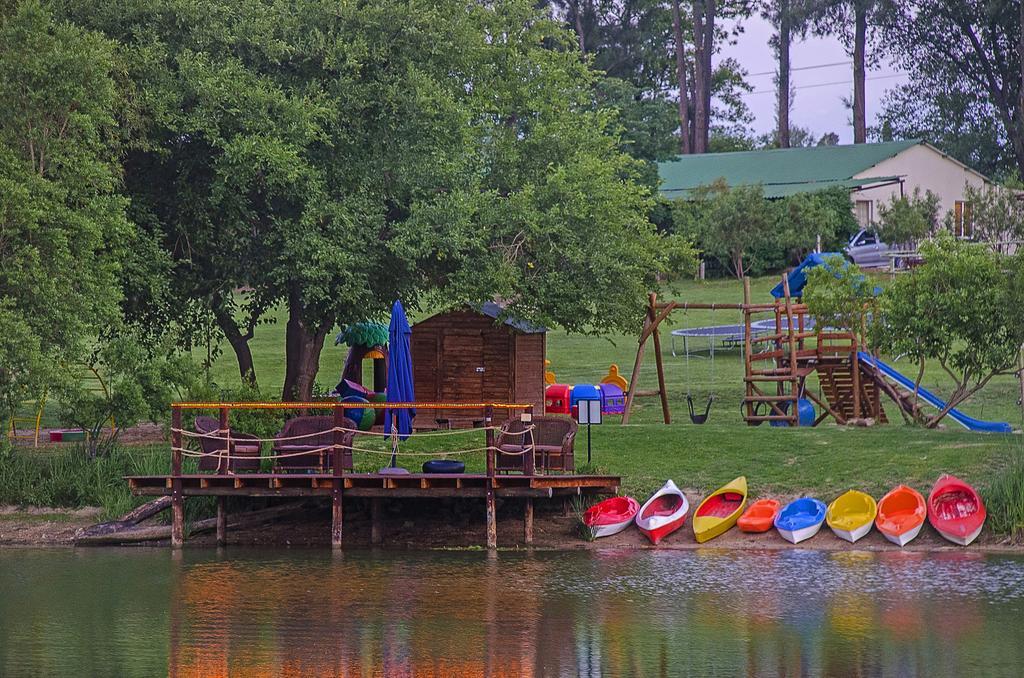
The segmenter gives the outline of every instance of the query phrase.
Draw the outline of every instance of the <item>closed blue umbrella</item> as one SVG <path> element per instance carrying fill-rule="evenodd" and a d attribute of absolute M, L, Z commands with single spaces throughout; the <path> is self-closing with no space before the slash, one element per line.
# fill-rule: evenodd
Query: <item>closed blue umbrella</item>
<path fill-rule="evenodd" d="M 389 360 L 386 391 L 386 402 L 413 402 L 415 397 L 410 342 L 411 330 L 403 307 L 400 301 L 396 300 L 393 305 L 389 330 Z M 415 413 L 413 409 L 402 408 L 385 410 L 384 430 L 389 433 L 396 429 L 400 440 L 405 440 L 412 432 L 412 424 Z M 397 449 L 393 448 L 391 466 L 395 467 Z"/>

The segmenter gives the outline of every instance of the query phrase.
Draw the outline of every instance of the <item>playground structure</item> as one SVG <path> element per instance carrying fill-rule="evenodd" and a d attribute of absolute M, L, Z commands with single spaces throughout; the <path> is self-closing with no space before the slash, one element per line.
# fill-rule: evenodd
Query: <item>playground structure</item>
<path fill-rule="evenodd" d="M 659 302 L 656 294 L 651 292 L 634 364 L 632 381 L 626 396 L 622 424 L 629 422 L 635 397 L 659 396 L 665 424 L 671 421 L 658 326 L 676 310 L 740 310 L 743 318 L 742 326 L 724 326 L 722 331 L 709 327 L 674 335 L 684 337 L 707 336 L 713 346 L 716 336 L 743 347 L 744 395 L 740 406 L 745 423 L 754 426 L 767 422 L 777 426 L 817 425 L 830 416 L 839 424 L 888 423 L 881 396 L 889 398 L 907 418 L 920 419 L 920 400 L 942 410 L 944 401 L 921 388 L 914 397 L 914 382 L 873 356 L 858 334 L 817 325 L 800 298 L 806 279 L 806 270 L 822 261 L 806 262 L 783 277 L 772 293 L 775 300 L 768 303 L 752 303 L 749 278 L 743 281 L 743 304 Z M 645 392 L 637 389 L 647 341 L 653 343 L 659 388 Z M 970 431 L 1009 432 L 1013 429 L 1007 423 L 978 421 L 953 408 L 948 415 Z M 687 395 L 693 423 L 705 423 L 707 415 L 694 414 L 692 399 Z M 816 374 L 820 392 L 807 388 L 807 378 Z M 808 402 L 818 409 L 810 420 Z M 769 320 L 756 320 L 756 316 L 771 315 Z"/>
<path fill-rule="evenodd" d="M 607 373 L 598 384 L 580 384 L 570 385 L 557 383 L 553 372 L 547 372 L 552 377 L 545 391 L 544 409 L 546 414 L 556 414 L 569 415 L 576 418 L 578 400 L 600 400 L 602 415 L 622 415 L 625 410 L 625 394 L 628 388 L 628 382 L 620 375 L 618 365 L 611 364 Z"/>

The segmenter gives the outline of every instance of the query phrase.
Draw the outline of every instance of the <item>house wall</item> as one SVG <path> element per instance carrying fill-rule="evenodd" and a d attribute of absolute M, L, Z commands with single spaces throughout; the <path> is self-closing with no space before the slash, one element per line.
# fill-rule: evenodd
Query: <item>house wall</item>
<path fill-rule="evenodd" d="M 883 176 L 900 176 L 904 178 L 902 189 L 905 195 L 911 195 L 916 187 L 923 193 L 928 189 L 940 197 L 939 215 L 940 219 L 950 210 L 954 209 L 955 202 L 963 200 L 965 183 L 980 189 L 986 182 L 984 177 L 927 145 L 918 144 L 854 176 L 854 178 L 865 178 Z M 859 221 L 867 218 L 866 214 L 870 213 L 870 218 L 877 222 L 879 205 L 888 203 L 894 195 L 899 198 L 901 189 L 899 184 L 855 191 L 850 194 L 855 206 L 855 213 Z"/>

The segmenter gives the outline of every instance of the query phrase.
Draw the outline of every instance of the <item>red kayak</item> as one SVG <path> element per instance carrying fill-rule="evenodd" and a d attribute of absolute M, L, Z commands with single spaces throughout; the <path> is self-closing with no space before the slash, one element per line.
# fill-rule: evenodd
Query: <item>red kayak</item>
<path fill-rule="evenodd" d="M 987 515 L 983 502 L 974 488 L 964 481 L 950 475 L 943 475 L 936 482 L 928 498 L 928 515 L 929 521 L 939 534 L 951 542 L 964 546 L 969 545 L 980 533 Z"/>
<path fill-rule="evenodd" d="M 656 545 L 666 536 L 678 529 L 683 525 L 689 509 L 689 504 L 685 496 L 677 487 L 672 480 L 668 480 L 663 487 L 650 497 L 637 514 L 635 521 L 639 529 Z"/>
<path fill-rule="evenodd" d="M 600 502 L 588 508 L 583 515 L 583 522 L 591 531 L 594 537 L 602 537 L 614 535 L 624 530 L 634 519 L 639 510 L 639 504 L 634 498 L 626 496 L 616 496 Z"/>

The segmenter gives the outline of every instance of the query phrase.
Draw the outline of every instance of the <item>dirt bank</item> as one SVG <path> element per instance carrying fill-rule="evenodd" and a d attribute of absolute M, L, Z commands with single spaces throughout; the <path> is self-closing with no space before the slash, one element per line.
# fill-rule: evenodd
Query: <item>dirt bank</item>
<path fill-rule="evenodd" d="M 476 502 L 465 501 L 445 503 L 408 501 L 385 504 L 383 526 L 383 546 L 387 548 L 478 548 L 486 542 L 482 507 Z M 98 521 L 99 509 L 91 508 L 74 511 L 38 509 L 21 510 L 3 506 L 0 510 L 0 545 L 70 546 L 75 530 Z M 228 545 L 290 547 L 330 547 L 330 513 L 326 504 L 318 505 L 314 502 L 303 510 L 267 525 L 228 531 Z M 631 528 L 617 535 L 595 541 L 586 541 L 579 536 L 575 517 L 563 515 L 561 509 L 551 507 L 536 512 L 533 547 L 546 549 L 653 548 L 642 534 Z M 734 529 L 706 544 L 697 544 L 688 523 L 656 547 L 662 550 L 711 549 L 794 549 L 773 530 L 763 534 L 746 534 Z M 983 533 L 979 540 L 966 549 L 950 544 L 927 525 L 920 536 L 901 550 L 908 551 L 962 550 L 1024 553 L 1024 544 L 1010 543 L 989 533 Z M 798 547 L 829 551 L 900 551 L 875 530 L 854 545 L 835 537 L 826 527 L 816 536 Z M 344 542 L 349 547 L 371 547 L 371 527 L 368 506 L 361 502 L 346 503 Z M 498 541 L 501 548 L 525 548 L 521 503 L 508 502 L 498 510 Z M 192 537 L 186 544 L 192 547 L 215 546 L 215 535 L 208 533 Z M 148 544 L 167 547 L 167 541 Z"/>

